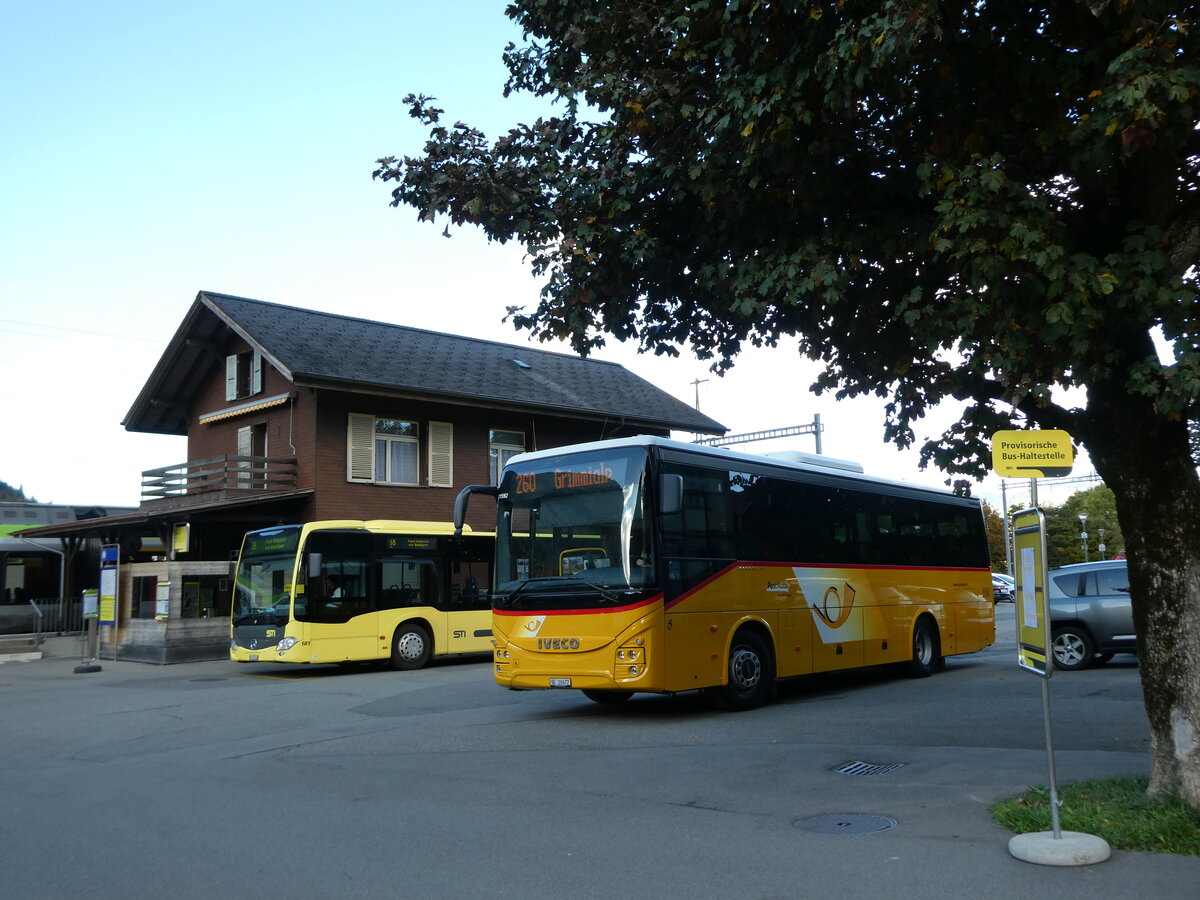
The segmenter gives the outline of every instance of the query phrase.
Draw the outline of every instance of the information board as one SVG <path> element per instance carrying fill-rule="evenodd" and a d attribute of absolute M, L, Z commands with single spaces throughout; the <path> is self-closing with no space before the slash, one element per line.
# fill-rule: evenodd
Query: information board
<path fill-rule="evenodd" d="M 106 545 L 101 548 L 100 586 L 99 591 L 99 624 L 113 626 L 117 625 L 118 574 L 119 552 L 117 545 Z"/>
<path fill-rule="evenodd" d="M 1071 472 L 1074 457 L 1073 444 L 1069 434 L 1061 430 L 1002 430 L 994 433 L 992 440 L 992 469 L 1003 477 L 1017 477 L 1032 478 L 1065 476 Z"/>
<path fill-rule="evenodd" d="M 1012 529 L 1016 559 L 1016 615 L 1018 662 L 1020 666 L 1048 679 L 1053 671 L 1047 587 L 1048 575 L 1045 523 L 1044 515 L 1039 508 L 1016 511 L 1012 516 Z"/>

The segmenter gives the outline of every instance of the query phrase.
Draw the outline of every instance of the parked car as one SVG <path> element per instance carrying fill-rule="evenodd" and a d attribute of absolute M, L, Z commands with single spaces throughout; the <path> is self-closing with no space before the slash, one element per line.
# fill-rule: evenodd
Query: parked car
<path fill-rule="evenodd" d="M 992 582 L 994 597 L 994 602 L 1014 602 L 1015 598 L 1015 580 L 1010 576 L 998 573 L 992 573 Z"/>
<path fill-rule="evenodd" d="M 1127 564 L 1125 560 L 1106 560 L 1065 566 L 1049 570 L 1049 598 L 1053 654 L 1056 667 L 1067 670 L 1080 669 L 1110 660 L 1115 653 L 1136 653 L 1136 638 L 1133 626 Z"/>

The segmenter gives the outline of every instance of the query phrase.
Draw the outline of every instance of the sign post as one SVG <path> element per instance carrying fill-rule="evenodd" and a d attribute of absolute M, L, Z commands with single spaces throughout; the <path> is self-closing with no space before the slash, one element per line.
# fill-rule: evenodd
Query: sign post
<path fill-rule="evenodd" d="M 119 573 L 119 545 L 104 545 L 101 549 L 100 581 L 98 611 L 98 626 L 112 626 L 113 661 L 116 661 Z"/>
<path fill-rule="evenodd" d="M 1037 503 L 1037 478 L 1069 474 L 1073 461 L 1073 449 L 1069 435 L 1062 431 L 998 431 L 993 437 L 993 467 L 999 475 L 1031 477 L 1031 508 L 1014 512 L 1011 517 L 1015 561 L 1016 595 L 1014 602 L 1017 634 L 1018 666 L 1038 676 L 1041 683 L 1044 727 L 1048 761 L 1052 831 L 1016 835 L 1008 842 L 1011 855 L 1024 861 L 1047 865 L 1084 865 L 1104 861 L 1110 854 L 1109 844 L 1099 837 L 1061 830 L 1055 766 L 1049 684 L 1054 667 L 1049 602 L 1049 581 L 1045 518 Z"/>
<path fill-rule="evenodd" d="M 1047 595 L 1048 572 L 1044 515 L 1040 509 L 1032 508 L 1013 512 L 1012 517 L 1016 563 L 1016 596 L 1015 600 L 1018 656 L 1018 666 L 1049 680 L 1053 671 L 1052 648 Z"/>
<path fill-rule="evenodd" d="M 82 595 L 82 608 L 85 631 L 85 649 L 79 665 L 74 668 L 74 673 L 90 673 L 102 671 L 102 667 L 97 663 L 98 649 L 98 589 L 85 589 Z"/>

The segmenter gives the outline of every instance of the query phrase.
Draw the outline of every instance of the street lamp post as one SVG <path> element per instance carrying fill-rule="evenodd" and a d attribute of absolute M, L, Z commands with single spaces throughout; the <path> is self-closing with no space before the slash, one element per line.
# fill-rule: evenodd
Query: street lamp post
<path fill-rule="evenodd" d="M 1086 521 L 1088 517 L 1086 513 L 1078 516 L 1081 523 L 1081 533 L 1080 535 L 1084 563 L 1088 562 L 1088 536 L 1086 530 Z"/>

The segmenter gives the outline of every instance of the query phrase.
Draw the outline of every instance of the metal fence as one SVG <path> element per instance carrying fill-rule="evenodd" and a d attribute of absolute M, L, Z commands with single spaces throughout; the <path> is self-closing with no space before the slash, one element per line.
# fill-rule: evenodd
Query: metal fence
<path fill-rule="evenodd" d="M 62 600 L 58 598 L 33 598 L 25 603 L 0 606 L 0 634 L 13 634 L 36 635 L 40 641 L 43 636 L 80 634 L 84 631 L 82 598 Z"/>

